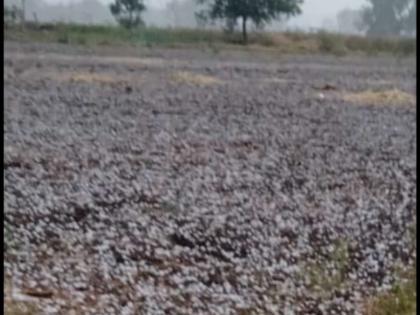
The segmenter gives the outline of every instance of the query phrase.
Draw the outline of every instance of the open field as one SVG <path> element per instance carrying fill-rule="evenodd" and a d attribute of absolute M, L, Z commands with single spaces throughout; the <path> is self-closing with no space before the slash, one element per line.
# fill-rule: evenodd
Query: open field
<path fill-rule="evenodd" d="M 414 59 L 308 56 L 284 57 L 228 52 L 218 54 L 186 49 L 128 49 L 124 52 L 100 47 L 93 50 L 65 45 L 5 42 L 5 97 L 4 113 L 5 249 L 6 296 L 10 310 L 21 302 L 29 311 L 15 314 L 72 314 L 382 314 L 384 305 L 395 314 L 415 314 L 413 272 L 415 263 L 416 177 L 416 72 Z M 391 304 L 396 295 L 403 303 Z"/>

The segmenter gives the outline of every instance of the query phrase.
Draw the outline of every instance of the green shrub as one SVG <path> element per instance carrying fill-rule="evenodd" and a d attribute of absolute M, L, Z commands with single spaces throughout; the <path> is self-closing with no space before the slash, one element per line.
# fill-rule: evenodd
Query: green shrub
<path fill-rule="evenodd" d="M 322 31 L 317 34 L 317 36 L 319 44 L 319 48 L 321 52 L 335 54 L 333 55 L 341 56 L 345 55 L 347 51 L 344 40 L 343 36 L 338 35 Z"/>
<path fill-rule="evenodd" d="M 367 303 L 365 315 L 416 315 L 416 271 L 414 267 L 406 274 L 405 274 L 400 282 L 395 284 L 391 290 L 374 298 Z"/>
<path fill-rule="evenodd" d="M 400 39 L 398 43 L 398 48 L 397 50 L 398 54 L 405 56 L 414 55 L 416 55 L 416 40 L 405 38 L 401 39 Z"/>

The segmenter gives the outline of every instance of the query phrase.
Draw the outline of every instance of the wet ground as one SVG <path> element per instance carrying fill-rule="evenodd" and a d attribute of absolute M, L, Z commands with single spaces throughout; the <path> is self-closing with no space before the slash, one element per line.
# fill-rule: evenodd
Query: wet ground
<path fill-rule="evenodd" d="M 415 259 L 416 181 L 416 73 L 414 60 L 396 60 L 388 58 L 302 56 L 298 57 L 221 54 L 187 50 L 156 50 L 120 55 L 99 50 L 94 53 L 65 46 L 5 43 L 4 110 L 5 249 L 6 297 L 37 304 L 44 314 L 360 314 L 367 299 L 381 291 L 389 289 L 397 279 L 395 267 L 412 265 Z M 367 91 L 396 91 L 404 97 L 352 100 L 351 95 Z"/>

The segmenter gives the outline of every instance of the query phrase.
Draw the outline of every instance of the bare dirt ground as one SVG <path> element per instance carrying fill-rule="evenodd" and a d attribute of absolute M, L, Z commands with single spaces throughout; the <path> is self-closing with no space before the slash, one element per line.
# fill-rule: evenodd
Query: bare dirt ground
<path fill-rule="evenodd" d="M 5 43 L 5 92 L 4 119 L 5 239 L 6 299 L 26 302 L 43 314 L 360 314 L 367 299 L 381 291 L 389 289 L 397 279 L 395 267 L 412 265 L 415 259 L 416 181 L 416 74 L 414 61 L 382 58 L 338 58 L 315 56 L 286 57 L 222 54 L 217 55 L 199 51 L 159 50 L 138 53 L 140 57 L 98 51 L 94 54 L 66 46 Z"/>

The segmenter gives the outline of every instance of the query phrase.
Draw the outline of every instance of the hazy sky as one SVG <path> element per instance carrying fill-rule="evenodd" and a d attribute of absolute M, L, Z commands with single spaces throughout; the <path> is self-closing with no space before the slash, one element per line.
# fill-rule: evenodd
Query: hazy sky
<path fill-rule="evenodd" d="M 336 15 L 341 9 L 348 8 L 359 8 L 366 3 L 366 0 L 304 0 L 304 4 L 302 8 L 303 13 L 298 17 L 291 19 L 289 23 L 290 26 L 311 27 L 321 27 L 324 21 L 329 18 L 335 19 Z M 150 6 L 161 7 L 165 5 L 169 0 L 145 0 L 145 3 Z M 76 2 L 79 0 L 44 0 L 49 3 L 67 3 Z M 109 3 L 113 0 L 99 0 L 104 3 Z"/>

